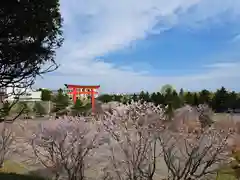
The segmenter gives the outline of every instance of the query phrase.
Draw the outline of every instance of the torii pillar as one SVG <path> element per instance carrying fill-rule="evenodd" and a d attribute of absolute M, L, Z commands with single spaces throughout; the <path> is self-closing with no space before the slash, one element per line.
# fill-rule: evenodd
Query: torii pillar
<path fill-rule="evenodd" d="M 68 93 L 67 91 L 68 95 L 72 94 L 73 98 L 73 102 L 76 103 L 77 97 L 77 95 L 82 94 L 87 94 L 91 95 L 91 101 L 92 111 L 94 114 L 95 110 L 95 94 L 98 94 L 98 92 L 94 90 L 96 90 L 100 88 L 100 85 L 92 86 L 75 85 L 73 85 L 65 84 L 65 86 L 69 89 L 71 90 Z M 79 91 L 76 89 L 81 89 L 84 91 Z M 86 91 L 86 89 L 90 90 L 91 91 Z"/>

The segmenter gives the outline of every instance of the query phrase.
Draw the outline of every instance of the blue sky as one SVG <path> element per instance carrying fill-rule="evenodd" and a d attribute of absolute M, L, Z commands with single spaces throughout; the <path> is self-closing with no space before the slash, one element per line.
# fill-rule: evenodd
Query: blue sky
<path fill-rule="evenodd" d="M 239 82 L 240 76 L 239 70 L 240 66 L 240 26 L 239 22 L 240 16 L 240 0 L 226 0 L 222 2 L 218 0 L 143 0 L 140 2 L 136 0 L 90 0 L 86 1 L 82 0 L 61 0 L 61 10 L 64 20 L 64 24 L 63 28 L 64 32 L 65 40 L 63 47 L 57 51 L 56 61 L 61 65 L 57 71 L 48 74 L 41 78 L 37 79 L 35 86 L 55 89 L 61 87 L 66 83 L 84 85 L 91 84 L 100 84 L 102 92 L 138 92 L 142 90 L 157 91 L 165 84 L 171 84 L 178 89 L 182 87 L 187 90 L 197 90 L 205 88 L 213 90 L 222 86 L 226 86 L 229 89 L 240 91 L 240 86 Z"/>

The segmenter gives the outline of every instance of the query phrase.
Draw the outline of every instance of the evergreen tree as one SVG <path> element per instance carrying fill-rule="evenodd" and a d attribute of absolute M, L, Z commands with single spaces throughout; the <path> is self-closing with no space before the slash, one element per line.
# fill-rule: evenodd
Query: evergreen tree
<path fill-rule="evenodd" d="M 100 95 L 97 99 L 102 102 L 105 103 L 107 103 L 113 101 L 113 97 L 111 95 L 107 94 L 102 94 L 104 95 Z"/>
<path fill-rule="evenodd" d="M 235 109 L 238 110 L 240 109 L 240 94 L 238 94 L 237 97 L 236 102 Z"/>
<path fill-rule="evenodd" d="M 10 107 L 10 103 L 8 101 L 4 101 L 6 102 L 3 102 L 3 106 L 0 110 L 1 111 L 0 116 L 1 119 L 4 118 L 9 115 Z"/>
<path fill-rule="evenodd" d="M 229 93 L 228 96 L 227 100 L 226 105 L 229 109 L 233 109 L 231 110 L 237 109 L 237 100 L 238 98 L 237 93 L 236 93 L 233 91 Z"/>
<path fill-rule="evenodd" d="M 227 104 L 228 93 L 224 87 L 220 88 L 222 89 L 219 89 L 216 91 L 212 101 L 212 108 L 217 112 L 222 112 L 227 111 L 228 108 L 226 102 Z"/>
<path fill-rule="evenodd" d="M 203 90 L 199 92 L 199 104 L 206 104 L 210 105 L 211 101 L 211 96 L 210 98 L 211 94 L 208 90 L 204 89 Z"/>
<path fill-rule="evenodd" d="M 199 98 L 198 93 L 195 92 L 193 96 L 193 104 L 194 106 L 198 106 L 200 103 L 199 102 Z"/>
<path fill-rule="evenodd" d="M 180 97 L 179 97 L 177 92 L 174 90 L 173 89 L 172 96 L 172 103 L 173 109 L 176 109 L 181 107 L 182 105 L 182 103 Z"/>
<path fill-rule="evenodd" d="M 41 100 L 44 101 L 50 101 L 52 97 L 52 92 L 50 90 L 46 89 L 41 89 Z"/>
<path fill-rule="evenodd" d="M 34 0 L 30 1 L 26 0 L 11 0 L 9 1 L 0 1 L 0 30 L 1 32 L 0 49 L 1 54 L 0 59 L 0 68 L 1 66 L 0 75 L 0 87 L 28 87 L 32 85 L 37 76 L 56 69 L 58 67 L 55 61 L 56 49 L 62 45 L 63 38 L 62 33 L 62 20 L 59 7 L 59 0 L 50 0 L 38 1 Z"/>
<path fill-rule="evenodd" d="M 165 112 L 165 114 L 168 120 L 172 120 L 175 107 L 177 107 L 179 103 L 178 99 L 178 95 L 175 90 L 171 89 L 172 88 L 168 88 L 165 90 L 165 94 L 163 94 L 164 98 Z"/>
<path fill-rule="evenodd" d="M 112 101 L 113 100 L 114 101 L 121 102 L 123 96 L 121 95 L 113 95 Z"/>
<path fill-rule="evenodd" d="M 59 88 L 58 93 L 54 99 L 53 100 L 54 104 L 55 102 L 54 112 L 56 112 L 61 111 L 66 109 L 66 108 L 69 104 L 69 100 L 68 95 L 64 94 L 62 89 L 60 89 Z"/>
<path fill-rule="evenodd" d="M 165 99 L 164 95 L 159 92 L 157 92 L 156 95 L 156 103 L 157 105 L 164 104 L 165 103 Z"/>
<path fill-rule="evenodd" d="M 77 115 L 82 112 L 83 112 L 84 108 L 83 106 L 83 102 L 79 99 L 77 99 L 72 109 L 74 114 Z"/>
<path fill-rule="evenodd" d="M 163 103 L 164 105 L 168 105 L 170 107 L 174 109 L 179 108 L 181 105 L 180 99 L 177 92 L 174 90 L 168 89 L 165 94 L 166 95 L 162 97 L 164 97 L 164 101 Z"/>
<path fill-rule="evenodd" d="M 184 101 L 184 90 L 181 88 L 179 92 L 179 96 L 180 104 L 181 108 L 183 106 L 185 102 Z"/>
<path fill-rule="evenodd" d="M 167 84 L 163 86 L 162 87 L 160 91 L 160 93 L 164 95 L 170 91 L 171 92 L 175 89 L 169 84 Z"/>
<path fill-rule="evenodd" d="M 154 91 L 151 95 L 150 100 L 151 98 L 151 102 L 152 102 L 156 105 L 158 105 L 158 98 L 156 93 Z"/>
<path fill-rule="evenodd" d="M 37 116 L 41 116 L 46 114 L 46 110 L 42 105 L 40 102 L 35 102 L 34 107 L 34 109 L 33 109 Z"/>
<path fill-rule="evenodd" d="M 84 105 L 82 101 L 80 100 L 82 99 L 77 99 L 76 102 L 72 108 L 72 111 L 73 115 L 77 116 L 81 114 L 83 114 L 83 115 L 87 113 L 87 111 L 88 111 L 90 110 L 92 106 L 91 107 L 91 103 L 88 103 Z"/>
<path fill-rule="evenodd" d="M 139 95 L 139 99 L 142 103 L 144 101 L 145 97 L 145 92 L 143 91 L 141 91 Z"/>
<path fill-rule="evenodd" d="M 151 102 L 151 100 L 149 92 L 145 92 L 147 93 L 144 93 L 143 100 L 146 102 Z"/>
<path fill-rule="evenodd" d="M 132 97 L 132 99 L 134 102 L 138 101 L 138 96 L 134 93 Z"/>
<path fill-rule="evenodd" d="M 193 93 L 189 92 L 188 91 L 185 95 L 184 100 L 185 98 L 185 103 L 189 105 L 193 105 L 194 103 Z"/>

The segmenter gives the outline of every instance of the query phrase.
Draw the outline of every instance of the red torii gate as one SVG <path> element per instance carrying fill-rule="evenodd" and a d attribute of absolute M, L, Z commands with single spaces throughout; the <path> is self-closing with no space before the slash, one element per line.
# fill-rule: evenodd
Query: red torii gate
<path fill-rule="evenodd" d="M 65 86 L 71 91 L 66 92 L 69 94 L 72 94 L 73 96 L 73 102 L 75 103 L 77 99 L 77 95 L 82 94 L 87 94 L 91 95 L 92 113 L 93 111 L 94 113 L 95 103 L 95 99 L 94 95 L 99 93 L 93 90 L 96 89 L 100 88 L 100 85 L 93 86 L 79 85 L 75 85 L 65 84 Z M 77 91 L 78 88 L 80 88 L 84 91 Z M 86 89 L 90 89 L 90 91 L 85 91 Z"/>

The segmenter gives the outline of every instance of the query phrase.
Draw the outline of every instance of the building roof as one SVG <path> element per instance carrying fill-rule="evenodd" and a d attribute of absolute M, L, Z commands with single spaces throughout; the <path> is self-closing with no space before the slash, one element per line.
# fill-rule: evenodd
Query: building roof
<path fill-rule="evenodd" d="M 63 84 L 68 88 L 74 87 L 77 88 L 98 88 L 101 86 L 99 85 L 79 85 L 67 84 Z"/>

